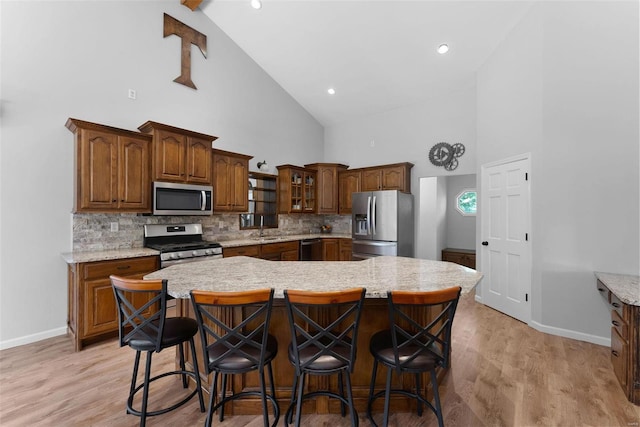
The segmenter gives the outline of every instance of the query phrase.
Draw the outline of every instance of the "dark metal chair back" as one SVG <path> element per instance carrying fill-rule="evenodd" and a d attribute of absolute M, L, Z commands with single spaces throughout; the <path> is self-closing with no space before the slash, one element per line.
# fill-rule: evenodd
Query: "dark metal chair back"
<path fill-rule="evenodd" d="M 140 280 L 124 279 L 114 276 L 110 277 L 118 311 L 119 341 L 120 346 L 129 345 L 136 349 L 159 352 L 162 348 L 162 340 L 165 323 L 167 290 L 167 280 Z M 146 301 L 141 304 L 136 303 L 136 300 Z"/>
<path fill-rule="evenodd" d="M 459 286 L 438 291 L 420 292 L 388 291 L 389 316 L 395 363 L 395 367 L 398 372 L 404 370 L 417 358 L 427 354 L 436 360 L 436 365 L 445 368 L 449 366 L 452 324 L 461 290 Z M 427 323 L 416 317 L 416 313 L 424 314 L 424 310 L 411 310 L 416 306 L 422 306 L 439 307 L 439 312 L 433 312 L 433 319 Z"/>
<path fill-rule="evenodd" d="M 268 338 L 268 332 L 273 301 L 274 289 L 261 289 L 247 292 L 221 292 L 191 291 L 191 298 L 199 328 L 203 349 L 211 349 L 215 347 L 216 351 L 209 351 L 205 366 L 208 374 L 212 372 L 214 368 L 227 364 L 231 366 L 234 360 L 244 360 L 250 362 L 236 369 L 230 369 L 238 373 L 253 370 L 264 371 L 266 345 Z M 241 309 L 242 313 L 233 313 L 233 309 Z"/>
<path fill-rule="evenodd" d="M 355 288 L 347 290 L 332 292 L 314 292 L 291 290 L 284 290 L 286 307 L 291 331 L 292 347 L 294 355 L 293 362 L 298 376 L 304 371 L 308 371 L 329 373 L 346 368 L 349 372 L 353 372 L 356 353 L 358 328 L 361 316 L 362 308 L 366 292 L 364 288 Z M 329 307 L 336 310 L 336 315 L 331 317 L 327 326 L 320 325 L 309 313 L 316 307 Z M 319 360 L 325 360 L 334 358 L 339 366 L 334 369 L 317 369 Z"/>

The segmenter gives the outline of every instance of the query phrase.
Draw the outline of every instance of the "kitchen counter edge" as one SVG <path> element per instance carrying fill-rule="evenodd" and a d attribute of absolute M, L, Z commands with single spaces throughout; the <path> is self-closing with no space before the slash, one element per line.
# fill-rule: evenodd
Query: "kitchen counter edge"
<path fill-rule="evenodd" d="M 599 280 L 617 297 L 623 302 L 630 305 L 640 306 L 640 276 L 636 275 L 629 275 L 601 272 L 594 272 L 595 276 Z"/>

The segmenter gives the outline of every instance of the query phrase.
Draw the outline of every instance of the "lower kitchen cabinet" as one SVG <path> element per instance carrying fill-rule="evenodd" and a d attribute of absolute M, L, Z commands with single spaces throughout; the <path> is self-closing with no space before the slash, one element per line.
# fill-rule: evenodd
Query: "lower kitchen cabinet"
<path fill-rule="evenodd" d="M 601 281 L 597 279 L 597 289 L 610 307 L 611 319 L 611 350 L 610 358 L 614 372 L 628 400 L 635 404 L 640 406 L 640 306 L 630 305 L 623 302 Z"/>
<path fill-rule="evenodd" d="M 340 260 L 339 239 L 335 238 L 322 238 L 322 247 L 323 261 L 336 261 Z"/>
<path fill-rule="evenodd" d="M 265 244 L 261 245 L 260 252 L 260 258 L 269 260 L 284 261 L 295 261 L 299 260 L 299 241 L 290 241 L 288 242 L 281 242 Z"/>
<path fill-rule="evenodd" d="M 144 275 L 159 269 L 159 257 L 154 256 L 125 259 L 69 264 L 68 269 L 68 330 L 74 341 L 75 350 L 80 351 L 84 345 L 117 335 L 118 325 L 118 320 L 116 304 L 109 277 L 111 274 L 125 277 L 141 279 Z M 139 301 L 142 305 L 147 301 Z M 157 308 L 150 307 L 150 311 Z"/>
<path fill-rule="evenodd" d="M 256 258 L 260 257 L 260 245 L 250 245 L 246 246 L 232 247 L 227 248 L 223 248 L 223 257 L 227 258 L 228 257 L 241 256 L 256 257 Z"/>
<path fill-rule="evenodd" d="M 442 250 L 442 261 L 446 261 L 455 263 L 474 269 L 476 268 L 476 257 L 475 250 L 463 249 L 456 249 L 448 248 Z"/>
<path fill-rule="evenodd" d="M 352 239 L 348 239 L 344 238 L 343 239 L 339 239 L 339 260 L 342 261 L 351 261 L 352 259 Z"/>

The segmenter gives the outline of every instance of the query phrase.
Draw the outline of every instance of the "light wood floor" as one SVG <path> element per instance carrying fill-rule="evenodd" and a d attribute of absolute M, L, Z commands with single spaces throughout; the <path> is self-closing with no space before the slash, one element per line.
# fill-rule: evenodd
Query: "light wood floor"
<path fill-rule="evenodd" d="M 640 409 L 626 400 L 612 370 L 608 348 L 540 333 L 515 320 L 477 303 L 471 295 L 462 298 L 454 322 L 453 365 L 440 388 L 446 426 L 640 426 Z M 127 348 L 119 348 L 115 339 L 91 346 L 75 354 L 71 340 L 66 337 L 58 337 L 25 346 L 0 351 L 0 426 L 135 426 L 139 422 L 137 417 L 125 414 L 125 404 L 134 352 Z M 205 415 L 199 412 L 197 402 L 193 400 L 177 411 L 148 419 L 148 426 L 203 426 Z M 422 418 L 412 414 L 392 414 L 389 425 L 406 427 L 438 425 L 432 413 L 426 410 Z M 348 418 L 330 416 L 304 416 L 304 425 L 337 427 L 349 425 Z M 169 379 L 151 392 L 157 403 L 165 403 L 171 394 L 182 392 L 177 380 Z M 223 425 L 228 427 L 262 426 L 262 417 L 248 416 L 225 417 Z M 158 371 L 173 367 L 174 351 L 168 350 L 154 356 L 154 368 Z M 360 414 L 361 426 L 369 426 L 368 420 Z"/>

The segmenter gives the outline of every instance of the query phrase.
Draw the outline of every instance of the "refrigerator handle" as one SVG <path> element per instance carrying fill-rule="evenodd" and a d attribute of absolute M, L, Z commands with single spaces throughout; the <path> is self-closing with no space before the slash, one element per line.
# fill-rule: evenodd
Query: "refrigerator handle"
<path fill-rule="evenodd" d="M 367 235 L 370 235 L 371 233 L 371 196 L 368 196 L 367 203 Z"/>
<path fill-rule="evenodd" d="M 376 233 L 376 196 L 373 196 L 373 201 L 371 209 L 372 217 L 372 235 L 375 235 Z"/>

